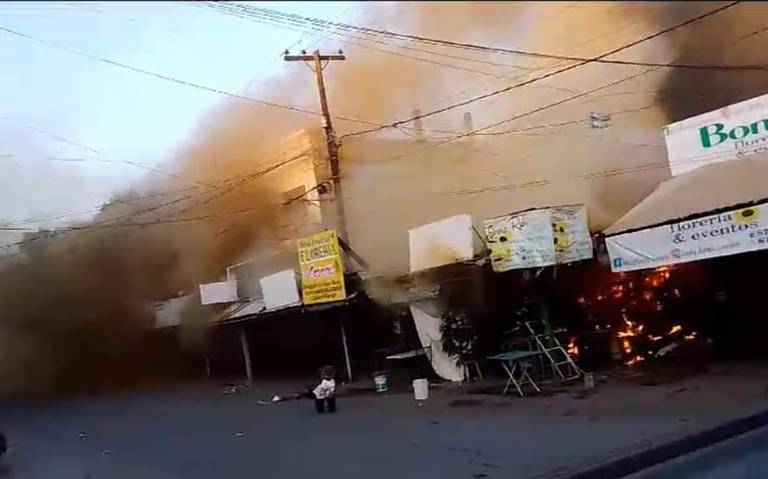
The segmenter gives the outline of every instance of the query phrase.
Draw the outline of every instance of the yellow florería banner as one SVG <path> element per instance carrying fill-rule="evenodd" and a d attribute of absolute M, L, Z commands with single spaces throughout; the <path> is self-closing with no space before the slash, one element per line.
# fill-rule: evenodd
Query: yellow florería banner
<path fill-rule="evenodd" d="M 302 281 L 302 296 L 304 304 L 314 304 L 338 301 L 346 299 L 343 265 L 336 230 L 330 229 L 317 234 L 299 239 L 297 243 Z"/>

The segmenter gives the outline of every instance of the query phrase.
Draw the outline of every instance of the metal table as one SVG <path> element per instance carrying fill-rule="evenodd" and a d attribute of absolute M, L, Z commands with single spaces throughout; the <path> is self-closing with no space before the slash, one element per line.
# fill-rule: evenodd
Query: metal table
<path fill-rule="evenodd" d="M 427 356 L 427 359 L 431 359 L 431 348 L 425 347 L 426 348 L 421 348 L 403 352 L 396 354 L 392 354 L 385 357 L 385 359 L 390 360 L 394 360 L 407 359 L 422 356 Z"/>
<path fill-rule="evenodd" d="M 502 394 L 506 394 L 512 384 L 513 384 L 522 398 L 524 395 L 522 386 L 529 384 L 538 392 L 540 392 L 539 388 L 533 380 L 528 372 L 531 366 L 529 360 L 541 355 L 541 351 L 528 351 L 514 350 L 503 352 L 489 357 L 486 359 L 500 362 L 506 373 L 507 373 L 508 379 Z"/>

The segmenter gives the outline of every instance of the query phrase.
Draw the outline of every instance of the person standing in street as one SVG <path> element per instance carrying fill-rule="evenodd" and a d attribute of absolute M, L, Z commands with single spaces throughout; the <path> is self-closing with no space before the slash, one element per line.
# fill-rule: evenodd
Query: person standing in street
<path fill-rule="evenodd" d="M 326 410 L 326 403 L 329 414 L 336 412 L 335 383 L 333 367 L 325 367 L 320 370 L 321 381 L 312 392 L 314 399 L 317 412 L 323 414 Z"/>

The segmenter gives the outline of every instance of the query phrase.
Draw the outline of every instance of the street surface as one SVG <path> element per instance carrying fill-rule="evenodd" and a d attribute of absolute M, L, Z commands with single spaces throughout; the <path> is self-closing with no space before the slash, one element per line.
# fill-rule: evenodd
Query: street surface
<path fill-rule="evenodd" d="M 667 462 L 632 476 L 627 479 L 763 479 L 768 477 L 768 428 L 763 428 L 696 452 Z"/>
<path fill-rule="evenodd" d="M 746 374 L 704 375 L 673 384 L 646 387 L 615 380 L 603 384 L 592 394 L 585 395 L 577 388 L 549 396 L 520 398 L 466 393 L 455 389 L 435 388 L 427 402 L 420 406 L 409 393 L 375 396 L 371 393 L 338 398 L 339 412 L 333 415 L 317 415 L 310 400 L 269 403 L 274 393 L 283 395 L 301 389 L 295 384 L 261 384 L 237 394 L 222 394 L 222 389 L 208 384 L 163 392 L 148 392 L 11 405 L 0 407 L 0 426 L 8 435 L 10 450 L 0 462 L 3 477 L 25 479 L 123 479 L 272 478 L 327 477 L 336 479 L 487 478 L 551 478 L 684 434 L 766 408 L 765 385 L 754 377 L 765 370 L 757 369 Z"/>

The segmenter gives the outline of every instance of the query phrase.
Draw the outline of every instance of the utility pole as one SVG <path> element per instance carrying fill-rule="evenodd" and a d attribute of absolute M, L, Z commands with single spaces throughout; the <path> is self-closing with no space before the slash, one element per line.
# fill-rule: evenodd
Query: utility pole
<path fill-rule="evenodd" d="M 340 49 L 337 54 L 321 55 L 318 49 L 311 54 L 307 54 L 305 50 L 299 55 L 292 55 L 286 50 L 284 56 L 284 61 L 301 61 L 308 65 L 315 73 L 323 120 L 323 128 L 325 133 L 329 164 L 333 186 L 334 201 L 336 209 L 337 231 L 343 244 L 348 244 L 348 237 L 340 174 L 339 147 L 329 110 L 324 81 L 323 70 L 331 61 L 342 61 L 347 59 Z"/>

